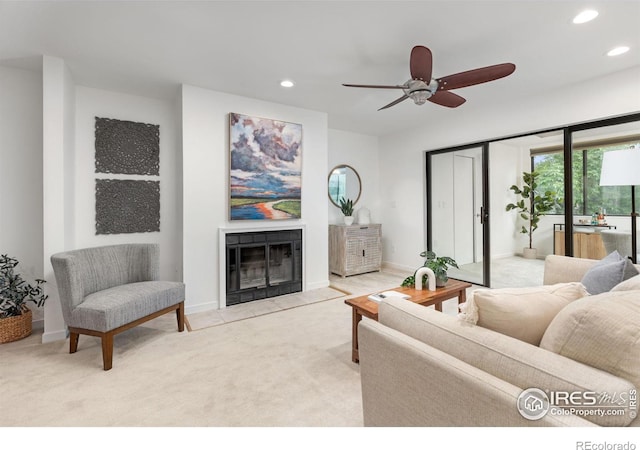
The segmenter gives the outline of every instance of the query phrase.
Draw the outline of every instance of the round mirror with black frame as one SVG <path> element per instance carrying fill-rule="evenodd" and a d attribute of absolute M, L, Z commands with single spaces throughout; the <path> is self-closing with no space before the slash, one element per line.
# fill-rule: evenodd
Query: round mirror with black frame
<path fill-rule="evenodd" d="M 361 180 L 357 171 L 353 167 L 343 164 L 335 167 L 330 171 L 328 178 L 328 195 L 330 200 L 336 207 L 340 208 L 340 199 L 351 200 L 355 206 L 361 195 Z"/>

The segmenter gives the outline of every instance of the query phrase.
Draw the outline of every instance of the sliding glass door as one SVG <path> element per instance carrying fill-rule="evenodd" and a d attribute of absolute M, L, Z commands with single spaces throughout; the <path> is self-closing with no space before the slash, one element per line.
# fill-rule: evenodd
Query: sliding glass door
<path fill-rule="evenodd" d="M 604 160 L 621 152 L 640 152 L 640 121 L 633 121 L 613 125 L 571 130 L 572 157 L 576 162 L 572 176 L 573 194 L 573 221 L 574 236 L 579 231 L 583 231 L 582 240 L 574 241 L 573 256 L 591 259 L 600 259 L 616 250 L 623 257 L 634 258 L 633 241 L 635 235 L 636 244 L 635 255 L 638 261 L 637 228 L 638 230 L 637 216 L 632 218 L 634 196 L 639 192 L 637 185 L 633 186 L 626 182 L 624 173 L 630 170 L 632 174 L 640 174 L 640 167 L 608 166 L 603 164 Z"/>
<path fill-rule="evenodd" d="M 451 256 L 461 268 L 448 270 L 450 277 L 490 287 L 540 286 L 543 282 L 544 258 L 552 254 L 594 259 L 600 259 L 615 250 L 625 257 L 640 259 L 639 219 L 637 214 L 640 204 L 636 199 L 640 186 L 620 185 L 618 173 L 609 174 L 608 180 L 603 182 L 603 162 L 607 153 L 625 150 L 640 152 L 640 114 L 557 128 L 479 143 L 427 152 L 427 246 L 439 256 Z M 536 172 L 537 193 L 554 192 L 558 204 L 539 219 L 535 230 L 531 231 L 526 212 L 523 216 L 517 209 L 507 210 L 506 205 L 521 200 L 511 187 L 523 188 L 523 173 Z M 525 258 L 526 248 L 535 248 L 535 258 Z M 640 166 L 632 168 L 640 174 Z"/>
<path fill-rule="evenodd" d="M 452 268 L 447 272 L 450 277 L 482 285 L 485 285 L 484 231 L 485 233 L 483 214 L 485 210 L 483 194 L 485 146 L 481 145 L 462 147 L 444 152 L 427 153 L 428 188 L 429 194 L 428 211 L 428 246 L 436 255 L 452 257 L 460 268 Z"/>
<path fill-rule="evenodd" d="M 563 197 L 564 178 L 563 174 L 564 158 L 562 150 L 563 130 L 554 130 L 545 132 L 494 141 L 489 144 L 489 194 L 492 207 L 490 218 L 491 227 L 490 254 L 491 267 L 490 278 L 491 287 L 497 288 L 535 286 L 543 284 L 544 260 L 545 255 L 553 253 L 554 245 L 564 242 L 563 233 L 564 218 L 562 201 Z M 507 209 L 507 205 L 523 201 L 523 205 L 531 211 L 530 201 L 517 194 L 511 187 L 516 186 L 520 189 L 524 188 L 524 174 L 533 172 L 534 168 L 539 175 L 536 178 L 536 190 L 543 194 L 547 191 L 554 192 L 560 201 L 558 205 L 539 219 L 534 230 L 529 220 L 523 218 L 522 214 L 529 218 L 529 213 L 521 213 L 521 208 Z M 560 145 L 561 150 L 537 155 L 533 149 L 553 147 Z M 547 175 L 543 180 L 539 171 L 545 171 L 545 166 L 554 169 L 546 171 Z"/>

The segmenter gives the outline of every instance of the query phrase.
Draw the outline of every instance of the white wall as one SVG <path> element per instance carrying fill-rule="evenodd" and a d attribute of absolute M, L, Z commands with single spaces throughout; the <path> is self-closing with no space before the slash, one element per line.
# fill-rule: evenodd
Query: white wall
<path fill-rule="evenodd" d="M 443 109 L 441 115 L 428 123 L 424 128 L 402 132 L 382 137 L 380 141 L 379 164 L 385 171 L 385 177 L 394 181 L 380 190 L 381 214 L 389 219 L 385 221 L 385 235 L 395 248 L 395 253 L 386 252 L 387 261 L 406 267 L 414 267 L 422 262 L 416 255 L 421 251 L 425 241 L 425 222 L 424 155 L 425 151 L 550 128 L 640 111 L 640 92 L 637 81 L 640 77 L 640 68 L 633 68 L 607 77 L 578 84 L 558 92 L 542 92 L 535 98 L 525 100 L 518 99 L 509 105 L 463 105 L 453 126 L 451 119 L 452 110 Z M 423 107 L 437 107 L 430 103 Z"/>
<path fill-rule="evenodd" d="M 47 281 L 46 290 L 50 297 L 45 306 L 44 342 L 66 338 L 66 329 L 61 313 L 55 280 L 49 259 L 52 254 L 72 249 L 129 242 L 151 242 L 160 244 L 160 277 L 169 280 L 182 280 L 181 154 L 179 124 L 179 103 L 139 97 L 75 85 L 70 72 L 62 59 L 45 56 L 43 60 L 43 78 L 41 117 L 43 121 L 41 144 L 43 163 L 41 193 L 44 212 L 39 220 L 44 240 L 39 254 L 44 267 L 44 277 Z M 160 180 L 160 232 L 105 235 L 95 235 L 95 178 L 145 178 L 113 174 L 95 174 L 95 116 L 149 123 L 160 124 L 160 177 L 147 177 Z"/>
<path fill-rule="evenodd" d="M 522 186 L 522 170 L 530 171 L 530 167 L 525 167 L 525 162 L 529 163 L 528 149 L 524 155 L 523 150 L 516 146 L 508 145 L 500 142 L 490 143 L 489 154 L 489 178 L 491 223 L 490 230 L 491 256 L 497 258 L 511 256 L 522 253 L 522 248 L 527 245 L 526 236 L 519 233 L 521 221 L 517 213 L 513 211 L 506 212 L 506 205 L 518 200 L 509 187 L 513 185 Z"/>
<path fill-rule="evenodd" d="M 70 71 L 62 59 L 48 56 L 43 56 L 43 142 L 42 146 L 43 176 L 43 245 L 42 254 L 44 278 L 47 282 L 45 290 L 49 297 L 45 305 L 43 343 L 66 338 L 66 328 L 62 315 L 58 293 L 50 258 L 52 254 L 63 251 L 73 246 L 72 232 L 74 208 L 68 201 L 73 188 L 67 183 L 73 183 L 74 132 L 75 100 L 75 87 Z"/>
<path fill-rule="evenodd" d="M 358 210 L 365 207 L 370 211 L 372 223 L 384 223 L 379 211 L 379 197 L 380 179 L 384 179 L 384 173 L 380 171 L 378 160 L 378 137 L 338 130 L 330 129 L 328 137 L 328 164 L 327 177 L 331 169 L 342 164 L 350 165 L 357 171 L 361 179 L 362 189 L 360 199 L 354 207 L 354 215 L 357 219 Z M 327 196 L 326 201 L 329 214 L 329 223 L 343 223 L 343 215 L 338 207 L 333 204 Z M 383 228 L 383 240 L 384 238 L 384 226 Z"/>
<path fill-rule="evenodd" d="M 37 278 L 43 278 L 43 261 L 42 256 L 43 246 L 42 135 L 42 72 L 0 66 L 0 194 L 0 253 L 19 259 L 18 271 L 30 284 Z M 35 326 L 42 326 L 43 310 L 32 307 Z"/>
<path fill-rule="evenodd" d="M 328 141 L 327 114 L 189 86 L 183 84 L 182 91 L 183 180 L 183 246 L 184 276 L 187 292 L 186 308 L 188 313 L 220 307 L 220 299 L 218 294 L 220 285 L 224 280 L 219 280 L 219 228 L 246 229 L 260 227 L 305 227 L 303 282 L 306 289 L 328 286 L 328 242 L 327 181 Z M 274 221 L 229 221 L 228 185 L 229 181 L 229 125 L 228 116 L 231 112 L 303 124 L 302 171 L 302 200 L 301 219 Z"/>
<path fill-rule="evenodd" d="M 182 280 L 181 191 L 181 143 L 179 139 L 179 116 L 178 105 L 170 101 L 147 98 L 86 87 L 79 85 L 76 89 L 75 124 L 75 141 L 76 153 L 74 163 L 76 189 L 74 200 L 76 213 L 74 223 L 75 248 L 79 248 L 126 243 L 160 243 L 160 278 L 167 280 Z M 160 176 L 105 174 L 95 172 L 95 117 L 107 118 L 154 124 L 160 126 Z M 95 178 L 106 179 L 144 179 L 160 181 L 160 232 L 96 235 Z"/>

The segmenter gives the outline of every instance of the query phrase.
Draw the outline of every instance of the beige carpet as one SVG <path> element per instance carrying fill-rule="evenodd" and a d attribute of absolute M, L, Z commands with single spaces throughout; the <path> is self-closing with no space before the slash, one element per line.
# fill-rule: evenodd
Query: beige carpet
<path fill-rule="evenodd" d="M 78 353 L 68 354 L 68 340 L 41 345 L 39 332 L 21 341 L 0 345 L 0 398 L 3 403 L 0 426 L 316 426 L 342 427 L 362 425 L 359 367 L 351 361 L 351 311 L 341 297 L 192 332 L 177 333 L 173 315 L 167 315 L 117 336 L 115 342 L 113 370 L 102 371 L 100 343 L 96 338 L 81 336 Z"/>
<path fill-rule="evenodd" d="M 177 333 L 174 314 L 163 316 L 115 337 L 113 370 L 103 371 L 99 339 L 81 335 L 78 353 L 68 354 L 68 340 L 41 345 L 41 331 L 17 342 L 0 345 L 0 398 L 2 402 L 0 426 L 94 426 L 141 427 L 190 426 L 214 427 L 257 426 L 305 427 L 358 427 L 362 425 L 362 414 L 359 366 L 351 362 L 351 308 L 343 303 L 346 298 L 398 286 L 407 274 L 385 271 L 346 278 L 331 276 L 331 287 L 277 298 L 277 312 L 264 301 L 226 309 L 233 311 L 218 324 L 204 313 L 188 316 L 193 331 Z M 458 304 L 454 300 L 443 303 L 445 313 L 456 314 Z M 9 414 L 3 405 L 11 405 Z"/>

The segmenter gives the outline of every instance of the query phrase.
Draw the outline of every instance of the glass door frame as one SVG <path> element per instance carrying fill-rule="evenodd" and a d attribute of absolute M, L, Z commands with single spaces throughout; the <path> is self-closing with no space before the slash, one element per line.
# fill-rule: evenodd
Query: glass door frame
<path fill-rule="evenodd" d="M 426 216 L 427 236 L 427 249 L 433 249 L 433 238 L 432 231 L 433 217 L 432 213 L 433 209 L 433 202 L 431 194 L 432 190 L 432 157 L 435 155 L 472 149 L 481 148 L 482 154 L 482 204 L 480 208 L 480 223 L 483 227 L 482 231 L 483 279 L 481 286 L 490 287 L 490 236 L 489 213 L 489 171 L 488 173 L 489 159 L 488 155 L 489 147 L 489 141 L 471 144 L 430 151 L 426 152 L 426 190 L 427 188 L 426 202 L 427 218 Z"/>
<path fill-rule="evenodd" d="M 572 165 L 573 147 L 573 133 L 592 129 L 618 125 L 636 121 L 640 122 L 640 113 L 633 114 L 572 125 L 563 128 L 564 134 L 564 166 L 565 212 L 565 256 L 574 256 L 573 233 L 573 210 L 572 206 L 573 202 L 573 169 Z M 632 202 L 635 202 L 635 190 L 632 186 Z M 632 235 L 632 242 L 638 238 Z"/>
<path fill-rule="evenodd" d="M 640 122 L 640 112 L 639 112 L 575 124 L 553 127 L 539 130 L 496 138 L 468 144 L 425 151 L 426 157 L 426 222 L 427 249 L 432 249 L 432 204 L 431 191 L 432 167 L 431 156 L 437 154 L 482 147 L 482 191 L 483 206 L 481 214 L 481 222 L 483 226 L 483 282 L 482 286 L 491 287 L 490 266 L 490 225 L 489 160 L 489 147 L 491 143 L 532 135 L 563 130 L 563 136 L 565 207 L 564 211 L 565 229 L 565 256 L 574 256 L 573 233 L 573 177 L 572 156 L 573 148 L 572 141 L 573 133 L 580 131 L 617 125 L 636 121 Z M 633 239 L 637 239 L 634 235 Z"/>

